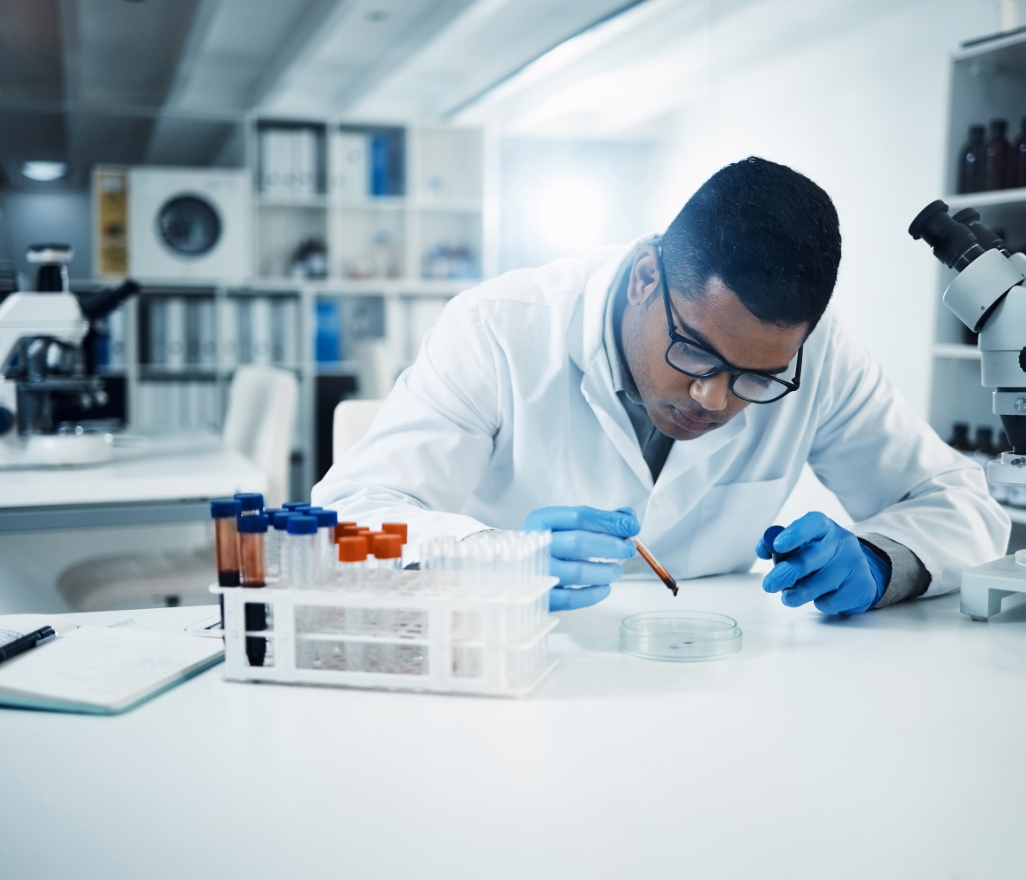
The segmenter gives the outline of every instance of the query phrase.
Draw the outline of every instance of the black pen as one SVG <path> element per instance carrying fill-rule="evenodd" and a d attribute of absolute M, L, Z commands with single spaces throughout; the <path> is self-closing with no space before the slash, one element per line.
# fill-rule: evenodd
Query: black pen
<path fill-rule="evenodd" d="M 56 637 L 56 632 L 51 626 L 45 626 L 0 647 L 0 662 L 7 660 Z"/>

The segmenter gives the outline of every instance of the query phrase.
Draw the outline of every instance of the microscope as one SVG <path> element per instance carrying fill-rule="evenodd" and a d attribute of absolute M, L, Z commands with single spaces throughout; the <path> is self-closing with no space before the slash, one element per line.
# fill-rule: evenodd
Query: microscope
<path fill-rule="evenodd" d="M 67 266 L 73 256 L 72 247 L 62 244 L 44 244 L 28 247 L 28 261 L 39 267 L 35 291 L 10 293 L 0 301 L 0 468 L 64 466 L 100 463 L 112 459 L 112 437 L 108 431 L 89 426 L 89 412 L 106 404 L 107 396 L 102 378 L 95 374 L 85 345 L 93 323 L 105 317 L 140 289 L 134 281 L 126 281 L 117 288 L 99 291 L 79 299 L 69 289 Z"/>
<path fill-rule="evenodd" d="M 941 262 L 958 273 L 943 295 L 943 303 L 968 327 L 979 335 L 983 387 L 993 388 L 993 412 L 999 416 L 1013 450 L 988 463 L 987 478 L 992 483 L 1026 487 L 1026 287 L 1026 254 L 1010 252 L 1002 239 L 981 223 L 977 211 L 968 208 L 950 217 L 947 204 L 938 200 L 921 210 L 908 229 L 913 239 L 926 241 Z M 975 620 L 985 620 L 1000 612 L 1003 597 L 1026 591 L 1026 551 L 1022 551 L 962 572 L 961 611 Z"/>

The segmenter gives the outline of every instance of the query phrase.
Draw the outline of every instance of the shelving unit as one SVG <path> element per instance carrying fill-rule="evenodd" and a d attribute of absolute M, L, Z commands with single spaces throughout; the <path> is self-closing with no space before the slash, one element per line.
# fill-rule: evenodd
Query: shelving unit
<path fill-rule="evenodd" d="M 253 175 L 251 264 L 242 283 L 200 285 L 176 279 L 143 278 L 143 295 L 122 309 L 123 355 L 110 374 L 124 376 L 132 425 L 153 429 L 216 427 L 222 418 L 232 374 L 239 363 L 267 363 L 294 370 L 300 381 L 300 405 L 294 449 L 294 492 L 306 494 L 330 455 L 330 412 L 341 397 L 384 397 L 399 373 L 414 360 L 422 338 L 451 297 L 494 274 L 497 263 L 496 209 L 485 205 L 498 191 L 493 162 L 486 162 L 486 140 L 481 130 L 430 126 L 359 124 L 340 118 L 300 119 L 253 117 L 247 127 L 246 163 Z M 214 356 L 198 364 L 177 354 L 171 366 L 153 368 L 143 339 L 154 304 L 167 299 L 212 302 Z M 261 163 L 266 157 L 261 133 L 306 131 L 307 189 L 299 193 L 266 188 Z M 355 192 L 353 181 L 344 181 L 344 148 L 374 134 L 386 140 L 391 150 L 389 191 L 379 195 Z M 268 332 L 261 335 L 266 350 L 247 350 L 239 338 L 239 309 L 256 310 L 262 323 L 282 335 L 274 308 L 286 303 L 296 312 L 289 324 L 289 354 L 270 350 Z M 326 253 L 323 278 L 294 275 L 293 257 L 301 241 L 319 238 Z M 318 347 L 319 317 L 337 314 L 337 344 Z M 337 360 L 318 359 L 327 351 L 337 351 Z"/>
<path fill-rule="evenodd" d="M 1026 115 L 1026 33 L 1020 33 L 963 51 L 953 57 L 951 70 L 944 198 L 952 214 L 964 208 L 976 208 L 985 224 L 1000 232 L 1013 250 L 1026 250 L 1026 187 L 964 194 L 956 194 L 959 154 L 971 124 L 986 124 L 993 118 L 1008 119 L 1010 132 L 1017 131 L 1020 119 Z M 992 426 L 996 433 L 1001 430 L 1000 418 L 992 412 L 991 392 L 980 384 L 980 351 L 968 340 L 965 328 L 946 307 L 938 305 L 934 339 L 930 415 L 931 424 L 943 438 L 950 435 L 954 421 L 968 422 L 973 427 Z M 1015 525 L 1010 550 L 1026 546 L 1026 509 L 1002 505 Z M 956 274 L 938 264 L 938 289 L 942 294 Z"/>
<path fill-rule="evenodd" d="M 1008 244 L 1018 250 L 1026 247 L 1026 187 L 957 195 L 958 158 L 971 124 L 985 124 L 992 118 L 1008 119 L 1010 132 L 1017 131 L 1020 118 L 1026 115 L 1026 34 L 1016 34 L 959 52 L 952 58 L 944 187 L 944 199 L 952 213 L 967 207 L 978 209 L 984 224 L 1003 231 Z M 1001 431 L 1000 418 L 992 413 L 990 392 L 980 385 L 980 355 L 975 345 L 970 343 L 963 325 L 943 305 L 938 305 L 934 335 L 930 412 L 930 422 L 942 437 L 948 438 L 955 421 L 966 421 L 974 428 L 984 425 Z M 941 294 L 955 277 L 952 271 L 938 265 L 938 289 Z"/>

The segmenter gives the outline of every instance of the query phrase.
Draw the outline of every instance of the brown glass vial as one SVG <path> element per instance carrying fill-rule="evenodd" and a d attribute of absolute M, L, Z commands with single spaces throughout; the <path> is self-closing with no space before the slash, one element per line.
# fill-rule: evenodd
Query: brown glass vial
<path fill-rule="evenodd" d="M 981 125 L 974 125 L 969 128 L 968 141 L 963 147 L 960 153 L 958 165 L 958 179 L 957 192 L 962 193 L 978 192 L 983 189 L 983 168 L 985 149 L 984 144 L 985 128 Z"/>
<path fill-rule="evenodd" d="M 1009 185 L 1014 188 L 1026 187 L 1026 117 L 1022 117 L 1020 124 L 1020 129 L 1013 140 L 1011 148 L 1010 175 Z"/>
<path fill-rule="evenodd" d="M 240 585 L 241 571 L 239 549 L 239 539 L 236 522 L 241 510 L 241 504 L 236 499 L 217 499 L 210 502 L 211 517 L 214 521 L 216 562 L 218 574 L 218 585 L 224 587 L 235 587 Z"/>
<path fill-rule="evenodd" d="M 241 566 L 241 586 L 248 588 L 265 587 L 266 577 L 265 546 L 268 518 L 265 513 L 240 515 L 237 520 Z M 267 606 L 262 603 L 254 603 L 246 602 L 244 608 L 246 632 L 259 632 L 267 629 Z M 246 636 L 246 653 L 251 666 L 264 666 L 267 643 L 265 638 Z"/>
<path fill-rule="evenodd" d="M 948 442 L 949 446 L 959 451 L 968 453 L 973 451 L 969 433 L 970 427 L 967 423 L 957 422 L 953 426 L 953 433 L 951 438 Z"/>
<path fill-rule="evenodd" d="M 989 134 L 985 146 L 985 151 L 983 167 L 983 190 L 1000 190 L 1008 187 L 1011 152 L 1011 147 L 1006 137 L 1007 123 L 1004 119 L 995 119 L 990 122 Z"/>

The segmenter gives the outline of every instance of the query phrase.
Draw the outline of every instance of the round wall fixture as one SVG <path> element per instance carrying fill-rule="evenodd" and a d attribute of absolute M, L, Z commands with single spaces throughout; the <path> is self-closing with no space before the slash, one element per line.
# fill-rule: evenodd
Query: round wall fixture
<path fill-rule="evenodd" d="M 222 233 L 222 223 L 218 212 L 214 206 L 204 198 L 193 195 L 179 195 L 171 198 L 163 204 L 156 216 L 156 224 L 161 241 L 175 255 L 194 258 L 206 255 L 217 245 Z"/>

